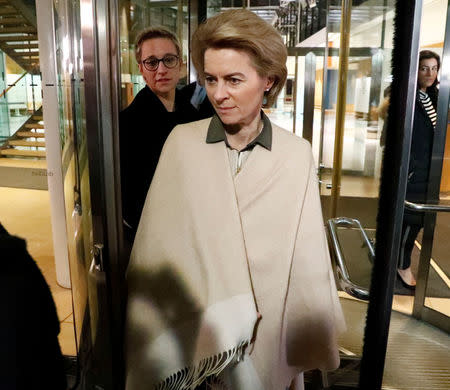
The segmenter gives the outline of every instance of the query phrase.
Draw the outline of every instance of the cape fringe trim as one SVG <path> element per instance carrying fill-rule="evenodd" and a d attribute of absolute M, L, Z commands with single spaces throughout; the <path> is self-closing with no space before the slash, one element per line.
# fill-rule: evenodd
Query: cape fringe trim
<path fill-rule="evenodd" d="M 183 368 L 176 373 L 171 375 L 154 387 L 155 390 L 192 390 L 199 386 L 208 377 L 213 376 L 217 376 L 224 370 L 226 366 L 232 362 L 236 356 L 237 363 L 242 359 L 246 348 L 249 343 L 248 341 L 244 341 L 237 346 L 227 351 L 202 359 L 197 365 Z"/>

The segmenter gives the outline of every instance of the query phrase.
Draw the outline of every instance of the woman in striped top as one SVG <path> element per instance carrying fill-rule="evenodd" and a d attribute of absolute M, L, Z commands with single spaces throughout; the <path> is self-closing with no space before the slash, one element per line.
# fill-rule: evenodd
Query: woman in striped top
<path fill-rule="evenodd" d="M 436 108 L 438 93 L 438 83 L 437 76 L 440 66 L 440 57 L 434 52 L 427 50 L 422 50 L 419 56 L 418 83 L 411 146 L 407 188 L 406 199 L 413 202 L 422 203 L 426 202 L 426 196 L 434 133 L 437 117 Z M 403 224 L 400 258 L 398 274 L 403 286 L 414 290 L 416 283 L 415 278 L 411 271 L 411 255 L 417 235 L 423 226 L 423 213 L 411 212 L 405 209 Z"/>

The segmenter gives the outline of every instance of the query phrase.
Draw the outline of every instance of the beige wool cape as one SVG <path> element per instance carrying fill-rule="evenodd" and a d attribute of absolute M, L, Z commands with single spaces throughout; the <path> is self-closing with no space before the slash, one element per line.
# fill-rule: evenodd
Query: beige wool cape
<path fill-rule="evenodd" d="M 330 263 L 323 223 L 315 169 L 309 143 L 272 124 L 272 147 L 270 151 L 257 144 L 239 174 L 232 177 L 225 142 L 205 143 L 210 119 L 175 127 L 167 140 L 146 200 L 134 245 L 127 274 L 129 289 L 126 338 L 127 362 L 126 389 L 193 389 L 209 375 L 223 376 L 232 390 L 284 390 L 299 372 L 315 368 L 334 369 L 339 363 L 336 339 L 344 324 Z"/>

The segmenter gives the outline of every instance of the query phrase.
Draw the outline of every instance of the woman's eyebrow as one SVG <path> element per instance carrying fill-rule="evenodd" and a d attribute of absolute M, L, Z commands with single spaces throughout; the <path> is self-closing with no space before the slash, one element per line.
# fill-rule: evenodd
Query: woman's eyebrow
<path fill-rule="evenodd" d="M 244 78 L 245 76 L 245 75 L 239 72 L 235 72 L 233 73 L 228 74 L 224 77 L 233 77 L 238 76 Z"/>
<path fill-rule="evenodd" d="M 238 76 L 245 78 L 245 75 L 243 73 L 237 72 L 232 72 L 234 73 L 227 74 L 222 77 L 227 78 Z M 206 71 L 204 71 L 204 75 L 207 76 L 214 77 L 218 77 L 214 75 L 209 73 Z"/>
<path fill-rule="evenodd" d="M 167 53 L 166 53 L 160 58 L 163 58 L 168 55 L 172 55 L 177 56 L 179 55 L 169 52 Z M 149 59 L 154 58 L 158 59 L 159 58 L 155 55 L 151 55 L 147 57 L 143 60 L 145 60 Z"/>

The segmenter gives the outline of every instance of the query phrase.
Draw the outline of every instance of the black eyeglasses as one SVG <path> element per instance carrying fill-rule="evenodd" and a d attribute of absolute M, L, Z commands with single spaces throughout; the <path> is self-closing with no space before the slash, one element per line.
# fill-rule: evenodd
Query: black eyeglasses
<path fill-rule="evenodd" d="M 160 59 L 159 59 L 155 57 L 150 57 L 142 61 L 143 64 L 145 68 L 149 71 L 155 71 L 158 67 L 160 62 L 164 62 L 163 63 L 165 67 L 170 69 L 175 67 L 178 65 L 179 57 L 175 55 L 171 54 L 169 54 Z"/>

